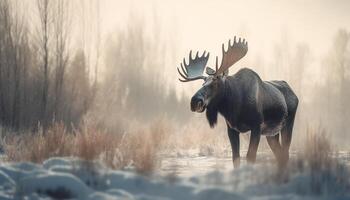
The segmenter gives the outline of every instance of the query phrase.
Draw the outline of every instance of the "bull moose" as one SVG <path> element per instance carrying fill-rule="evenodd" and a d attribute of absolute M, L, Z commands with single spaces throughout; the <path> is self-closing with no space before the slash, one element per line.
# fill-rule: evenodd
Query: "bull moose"
<path fill-rule="evenodd" d="M 255 163 L 257 150 L 261 135 L 265 135 L 268 143 L 280 166 L 284 166 L 289 161 L 289 149 L 292 137 L 293 126 L 298 104 L 298 98 L 286 81 L 263 81 L 256 72 L 248 68 L 242 68 L 238 72 L 231 76 L 228 75 L 228 68 L 245 56 L 248 50 L 248 43 L 243 39 L 234 37 L 232 44 L 229 39 L 227 51 L 222 43 L 222 58 L 220 68 L 218 64 L 218 58 L 216 55 L 216 70 L 206 66 L 210 54 L 205 52 L 199 56 L 198 51 L 194 59 L 192 56 L 192 51 L 190 51 L 188 65 L 184 57 L 181 67 L 177 69 L 182 79 L 178 79 L 182 82 L 187 82 L 201 79 L 205 80 L 202 86 L 191 99 L 190 107 L 193 112 L 204 112 L 206 109 L 206 116 L 210 126 L 212 128 L 216 125 L 219 112 L 225 119 L 227 127 L 228 135 L 231 144 L 233 164 L 235 168 L 239 166 L 240 162 L 240 141 L 239 134 L 249 131 L 251 132 L 249 146 L 247 153 L 247 162 Z M 202 75 L 205 68 L 207 76 Z M 281 143 L 278 136 L 281 135 Z"/>

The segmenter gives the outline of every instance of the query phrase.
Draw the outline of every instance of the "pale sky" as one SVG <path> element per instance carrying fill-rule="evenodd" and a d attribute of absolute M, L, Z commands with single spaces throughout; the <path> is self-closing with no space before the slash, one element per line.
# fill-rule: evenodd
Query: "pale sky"
<path fill-rule="evenodd" d="M 215 55 L 221 56 L 221 44 L 231 39 L 236 35 L 245 38 L 249 43 L 249 50 L 247 56 L 238 63 L 240 67 L 249 64 L 251 60 L 261 56 L 267 63 L 274 58 L 272 54 L 275 44 L 285 42 L 285 38 L 288 38 L 288 47 L 294 49 L 299 43 L 305 43 L 310 47 L 313 59 L 317 62 L 326 54 L 330 47 L 335 34 L 339 28 L 344 28 L 350 31 L 350 0 L 243 0 L 178 0 L 174 1 L 169 0 L 76 0 L 72 9 L 73 13 L 80 15 L 82 3 L 98 1 L 100 5 L 100 16 L 102 37 L 104 44 L 108 43 L 107 36 L 115 35 L 119 29 L 123 29 L 128 22 L 130 16 L 135 16 L 144 20 L 146 27 L 156 21 L 160 27 L 162 40 L 174 43 L 167 51 L 176 53 L 174 59 L 167 64 L 166 71 L 170 74 L 176 73 L 176 67 L 181 61 L 183 57 L 188 56 L 189 49 L 202 51 L 207 50 L 212 54 L 208 64 L 213 66 Z M 24 11 L 35 13 L 35 7 L 27 10 L 27 6 L 34 6 L 29 2 L 36 2 L 33 0 L 25 0 Z M 78 20 L 74 26 L 80 27 L 82 23 Z M 87 19 L 88 22 L 95 19 Z M 94 38 L 88 38 L 89 42 Z"/>
<path fill-rule="evenodd" d="M 107 33 L 111 33 L 126 22 L 130 12 L 143 17 L 154 17 L 153 12 L 157 12 L 156 16 L 166 31 L 174 32 L 174 36 L 178 44 L 179 53 L 190 48 L 216 49 L 220 49 L 220 43 L 236 35 L 240 35 L 246 37 L 250 44 L 250 50 L 254 52 L 264 53 L 266 49 L 271 47 L 271 42 L 281 40 L 282 35 L 286 34 L 294 40 L 291 42 L 304 42 L 308 44 L 318 53 L 323 53 L 337 29 L 342 27 L 350 30 L 350 1 L 346 0 L 304 0 L 306 1 L 298 0 L 291 1 L 283 0 L 269 0 L 265 1 L 257 0 L 247 0 L 243 1 L 233 0 L 220 0 L 216 1 L 204 0 L 196 0 L 192 1 L 180 0 L 176 1 L 164 0 L 132 1 L 116 0 L 105 0 L 102 4 L 102 10 L 103 30 Z"/>
<path fill-rule="evenodd" d="M 104 34 L 108 35 L 125 26 L 131 13 L 144 18 L 146 23 L 151 22 L 154 18 L 161 24 L 163 36 L 176 42 L 175 48 L 176 56 L 174 64 L 178 65 L 184 56 L 187 56 L 190 49 L 197 50 L 208 50 L 212 53 L 208 65 L 214 65 L 214 55 L 221 56 L 221 43 L 227 41 L 235 35 L 245 37 L 249 43 L 249 50 L 245 59 L 239 64 L 244 65 L 247 60 L 260 56 L 269 61 L 274 44 L 284 42 L 285 38 L 289 39 L 288 43 L 291 48 L 302 42 L 308 44 L 313 54 L 313 59 L 317 60 L 327 52 L 330 47 L 332 39 L 339 28 L 350 30 L 350 0 L 296 0 L 292 1 L 282 0 L 244 0 L 219 0 L 215 1 L 207 0 L 195 0 L 191 1 L 181 0 L 174 1 L 166 0 L 131 1 L 119 0 L 104 0 L 101 7 L 102 29 Z M 176 66 L 169 67 L 170 73 L 175 73 Z"/>

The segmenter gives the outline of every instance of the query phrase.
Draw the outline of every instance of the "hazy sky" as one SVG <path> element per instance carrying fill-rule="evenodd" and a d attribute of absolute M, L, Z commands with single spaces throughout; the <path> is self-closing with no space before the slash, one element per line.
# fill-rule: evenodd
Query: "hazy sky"
<path fill-rule="evenodd" d="M 247 56 L 238 64 L 244 66 L 259 57 L 264 59 L 268 64 L 273 58 L 273 51 L 276 43 L 286 43 L 291 50 L 301 43 L 308 44 L 313 54 L 311 58 L 317 62 L 327 53 L 336 32 L 340 27 L 350 30 L 350 0 L 239 0 L 178 0 L 174 1 L 170 0 L 97 0 L 100 4 L 100 15 L 102 38 L 106 39 L 127 25 L 130 16 L 138 17 L 144 20 L 146 27 L 156 21 L 160 26 L 162 38 L 176 44 L 166 51 L 175 53 L 175 57 L 166 68 L 171 73 L 176 73 L 176 66 L 169 66 L 174 64 L 178 65 L 184 56 L 187 56 L 190 49 L 197 50 L 206 50 L 211 52 L 211 58 L 208 65 L 213 65 L 215 55 L 221 56 L 221 44 L 236 35 L 246 38 L 249 43 L 249 50 Z M 72 11 L 80 15 L 81 2 L 91 2 L 95 0 L 77 0 Z M 79 21 L 74 26 L 82 26 Z M 31 0 L 22 2 L 36 2 Z M 30 10 L 36 11 L 35 7 Z M 28 7 L 29 3 L 23 7 Z"/>
<path fill-rule="evenodd" d="M 235 35 L 240 35 L 246 37 L 250 44 L 250 51 L 262 53 L 271 47 L 273 41 L 280 41 L 285 33 L 294 40 L 290 42 L 304 42 L 308 44 L 318 53 L 322 53 L 329 45 L 329 41 L 333 36 L 336 30 L 341 27 L 350 29 L 350 1 L 346 0 L 299 0 L 287 1 L 269 0 L 265 1 L 257 0 L 247 0 L 243 1 L 233 0 L 219 0 L 215 1 L 205 0 L 196 0 L 192 1 L 182 0 L 172 1 L 168 0 L 140 1 L 133 1 L 105 0 L 102 7 L 103 28 L 105 32 L 114 32 L 117 26 L 122 26 L 129 15 L 130 11 L 143 17 L 153 17 L 151 13 L 156 12 L 156 16 L 166 30 L 173 32 L 179 48 L 179 53 L 190 48 L 205 48 L 214 51 L 220 49 L 220 43 Z"/>
<path fill-rule="evenodd" d="M 268 61 L 273 59 L 271 53 L 276 43 L 287 42 L 290 48 L 294 48 L 298 43 L 307 43 L 313 53 L 313 59 L 317 60 L 326 53 L 336 32 L 340 28 L 350 29 L 350 0 L 295 0 L 291 1 L 283 0 L 247 0 L 243 1 L 233 0 L 196 0 L 192 1 L 182 0 L 173 1 L 167 0 L 132 1 L 116 0 L 104 0 L 101 7 L 102 29 L 104 34 L 111 34 L 119 28 L 124 27 L 131 13 L 144 18 L 146 23 L 156 20 L 162 25 L 162 34 L 176 43 L 176 61 L 177 65 L 190 49 L 199 50 L 209 50 L 212 54 L 209 64 L 214 64 L 214 55 L 220 55 L 221 43 L 226 41 L 235 35 L 245 37 L 249 43 L 249 51 L 245 59 L 253 59 L 258 56 Z M 245 61 L 239 64 L 245 65 Z"/>

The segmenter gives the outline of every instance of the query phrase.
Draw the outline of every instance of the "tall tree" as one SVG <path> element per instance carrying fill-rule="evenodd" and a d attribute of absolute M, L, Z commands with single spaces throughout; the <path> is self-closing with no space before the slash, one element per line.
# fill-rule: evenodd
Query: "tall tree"
<path fill-rule="evenodd" d="M 37 0 L 37 5 L 39 17 L 39 27 L 38 32 L 40 51 L 41 58 L 42 64 L 42 71 L 43 75 L 42 80 L 43 78 L 42 93 L 42 97 L 41 102 L 42 100 L 41 109 L 41 115 L 40 120 L 43 126 L 46 127 L 47 125 L 47 110 L 48 100 L 49 78 L 49 56 L 50 52 L 49 47 L 50 35 L 50 28 L 52 20 L 51 17 L 51 5 L 52 1 L 48 0 Z"/>
<path fill-rule="evenodd" d="M 24 55 L 26 52 L 26 48 L 28 44 L 27 39 L 27 35 L 25 30 L 24 17 L 19 8 L 21 2 L 16 0 L 11 2 L 7 0 L 3 0 L 0 5 L 0 23 L 1 31 L 0 42 L 2 47 L 0 54 L 1 67 L 0 68 L 0 83 L 1 87 L 0 98 L 2 117 L 3 122 L 7 125 L 11 126 L 14 128 L 19 128 L 21 112 L 20 106 L 21 102 L 20 101 L 22 92 L 20 87 L 23 80 L 23 73 L 22 73 L 26 56 Z"/>
<path fill-rule="evenodd" d="M 8 49 L 6 48 L 8 45 L 8 41 L 7 36 L 9 32 L 10 16 L 10 6 L 9 1 L 0 1 L 0 61 L 1 59 L 0 66 L 0 114 L 2 123 L 3 123 L 7 124 L 8 120 L 7 118 L 9 111 L 8 112 L 7 101 L 7 96 L 9 88 L 8 85 L 8 80 L 9 78 L 8 73 L 9 69 L 8 64 Z"/>
<path fill-rule="evenodd" d="M 327 56 L 323 62 L 323 67 L 326 72 L 324 94 L 326 98 L 325 106 L 327 109 L 327 115 L 325 115 L 326 120 L 328 121 L 330 126 L 329 129 L 342 135 L 348 138 L 346 130 L 347 125 L 349 122 L 350 110 L 347 105 L 350 100 L 350 85 L 349 87 L 350 79 L 349 75 L 350 71 L 350 33 L 346 30 L 342 29 L 337 32 L 334 38 L 332 45 Z"/>
<path fill-rule="evenodd" d="M 342 28 L 338 32 L 334 40 L 333 46 L 332 57 L 332 66 L 329 66 L 334 69 L 335 77 L 339 84 L 339 88 L 337 96 L 339 98 L 335 98 L 340 102 L 334 102 L 339 105 L 339 109 L 337 113 L 341 116 L 340 122 L 341 122 L 340 126 L 341 130 L 345 130 L 348 122 L 347 116 L 349 112 L 349 109 L 347 105 L 350 99 L 346 93 L 350 89 L 347 83 L 348 78 L 346 75 L 350 69 L 350 57 L 349 55 L 350 51 L 349 47 L 350 43 L 350 33 Z"/>
<path fill-rule="evenodd" d="M 55 48 L 54 52 L 55 56 L 55 65 L 54 100 L 53 117 L 58 120 L 62 118 L 60 110 L 61 110 L 62 93 L 63 87 L 66 68 L 69 60 L 69 54 L 68 49 L 70 30 L 70 6 L 69 1 L 65 0 L 62 0 L 54 2 L 55 12 L 53 18 L 53 27 Z"/>

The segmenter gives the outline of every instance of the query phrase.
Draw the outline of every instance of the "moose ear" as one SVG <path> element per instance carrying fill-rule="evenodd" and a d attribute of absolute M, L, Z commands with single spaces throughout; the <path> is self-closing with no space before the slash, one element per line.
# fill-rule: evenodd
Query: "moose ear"
<path fill-rule="evenodd" d="M 211 68 L 210 67 L 206 67 L 206 72 L 208 75 L 212 75 L 215 74 L 215 70 L 214 70 Z"/>

